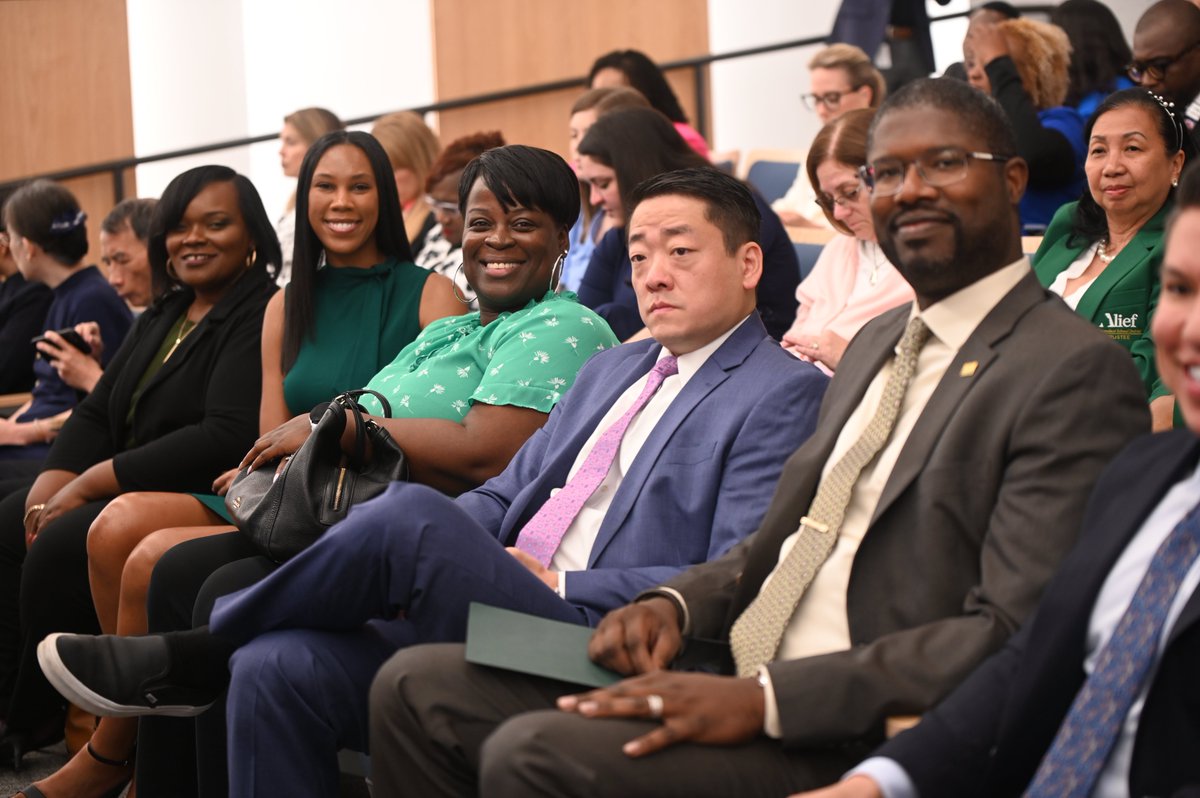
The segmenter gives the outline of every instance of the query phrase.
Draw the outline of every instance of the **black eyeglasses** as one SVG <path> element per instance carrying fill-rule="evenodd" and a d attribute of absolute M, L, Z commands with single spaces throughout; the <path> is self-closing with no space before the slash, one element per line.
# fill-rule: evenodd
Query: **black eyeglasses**
<path fill-rule="evenodd" d="M 857 201 L 861 192 L 861 185 L 857 184 L 850 188 L 839 188 L 834 195 L 823 193 L 819 193 L 815 201 L 824 209 L 832 213 L 835 206 L 848 207 Z"/>
<path fill-rule="evenodd" d="M 899 193 L 903 185 L 909 164 L 915 165 L 919 176 L 928 186 L 941 187 L 961 181 L 967 176 L 970 161 L 974 159 L 1002 163 L 1009 160 L 1009 156 L 1003 156 L 982 152 L 974 152 L 955 147 L 944 147 L 927 150 L 911 162 L 896 158 L 881 158 L 859 168 L 859 174 L 864 184 L 872 191 L 872 195 L 878 197 L 892 196 Z"/>
<path fill-rule="evenodd" d="M 1171 65 L 1181 60 L 1194 49 L 1200 45 L 1200 41 L 1194 43 L 1173 57 L 1162 57 L 1140 61 L 1135 60 L 1126 66 L 1125 70 L 1130 79 L 1139 84 L 1147 77 L 1157 81 L 1163 80 Z"/>
<path fill-rule="evenodd" d="M 819 106 L 823 105 L 831 111 L 839 108 L 843 97 L 859 90 L 862 86 L 858 86 L 846 91 L 832 91 L 819 94 L 807 93 L 801 95 L 801 99 L 808 110 L 812 111 L 816 111 Z"/>

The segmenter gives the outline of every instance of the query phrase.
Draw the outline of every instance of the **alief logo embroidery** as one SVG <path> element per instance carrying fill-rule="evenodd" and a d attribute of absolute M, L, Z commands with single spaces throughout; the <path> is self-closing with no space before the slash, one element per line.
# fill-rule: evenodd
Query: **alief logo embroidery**
<path fill-rule="evenodd" d="M 1100 326 L 1116 341 L 1128 341 L 1141 336 L 1142 330 L 1139 324 L 1139 313 L 1126 314 L 1106 312 L 1104 315 L 1106 323 Z"/>

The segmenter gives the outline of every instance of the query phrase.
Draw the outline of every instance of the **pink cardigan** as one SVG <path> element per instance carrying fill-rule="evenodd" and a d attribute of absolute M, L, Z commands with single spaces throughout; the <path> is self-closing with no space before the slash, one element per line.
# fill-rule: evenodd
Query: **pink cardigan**
<path fill-rule="evenodd" d="M 865 280 L 858 281 L 860 258 L 859 240 L 849 235 L 836 235 L 823 249 L 812 271 L 798 287 L 796 293 L 799 305 L 794 323 L 782 340 L 782 345 L 799 358 L 806 359 L 789 346 L 790 342 L 814 340 L 826 329 L 849 341 L 867 322 L 884 312 L 912 300 L 914 295 L 911 287 L 880 251 L 881 261 L 876 285 L 870 287 Z M 822 370 L 831 373 L 823 364 L 817 363 Z"/>

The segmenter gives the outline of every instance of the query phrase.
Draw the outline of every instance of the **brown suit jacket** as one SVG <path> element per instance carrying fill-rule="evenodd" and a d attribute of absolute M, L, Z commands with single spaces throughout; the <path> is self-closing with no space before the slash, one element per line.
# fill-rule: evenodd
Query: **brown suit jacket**
<path fill-rule="evenodd" d="M 1077 535 L 1090 488 L 1104 466 L 1132 438 L 1150 428 L 1143 390 L 1128 353 L 1042 288 L 1031 272 L 1001 300 L 965 343 L 932 396 L 899 456 L 853 564 L 846 603 L 853 647 L 845 651 L 770 665 L 786 747 L 817 746 L 881 739 L 886 716 L 923 713 L 956 686 L 980 662 L 1000 647 L 1033 609 L 1045 584 Z M 796 530 L 813 497 L 822 468 L 844 423 L 859 403 L 869 383 L 892 354 L 911 310 L 907 304 L 872 321 L 852 341 L 826 394 L 816 432 L 788 461 L 759 530 L 717 561 L 692 568 L 667 584 L 685 597 L 694 637 L 727 639 L 729 625 L 756 595 L 777 560 L 782 541 Z M 972 375 L 963 377 L 963 364 L 978 363 Z"/>

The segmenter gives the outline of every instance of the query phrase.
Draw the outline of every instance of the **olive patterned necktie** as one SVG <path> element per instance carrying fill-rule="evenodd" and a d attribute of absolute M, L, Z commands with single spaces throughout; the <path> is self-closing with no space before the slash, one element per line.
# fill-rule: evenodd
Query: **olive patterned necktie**
<path fill-rule="evenodd" d="M 774 658 L 786 629 L 798 604 L 834 547 L 856 482 L 862 470 L 881 450 L 893 431 L 903 398 L 915 372 L 920 351 L 930 336 L 930 330 L 919 316 L 910 320 L 898 344 L 891 372 L 886 381 L 879 405 L 859 438 L 821 481 L 807 515 L 802 518 L 796 542 L 786 557 L 776 566 L 769 581 L 736 620 L 730 631 L 730 643 L 739 676 L 749 676 Z"/>

